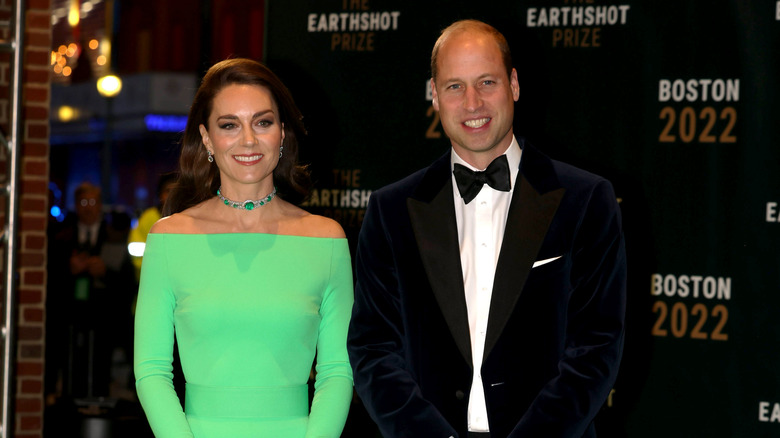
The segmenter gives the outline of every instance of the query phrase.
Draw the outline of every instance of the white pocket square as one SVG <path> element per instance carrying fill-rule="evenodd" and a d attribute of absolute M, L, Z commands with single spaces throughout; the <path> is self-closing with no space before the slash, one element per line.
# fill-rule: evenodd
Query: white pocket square
<path fill-rule="evenodd" d="M 551 262 L 556 260 L 562 257 L 563 256 L 558 256 L 556 257 L 550 258 L 542 260 L 537 261 L 533 264 L 532 268 L 535 268 Z"/>

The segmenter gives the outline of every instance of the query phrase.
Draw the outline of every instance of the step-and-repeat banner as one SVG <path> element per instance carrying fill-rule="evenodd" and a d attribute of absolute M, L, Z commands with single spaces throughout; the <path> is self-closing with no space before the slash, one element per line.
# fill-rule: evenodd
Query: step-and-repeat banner
<path fill-rule="evenodd" d="M 501 29 L 511 44 L 521 87 L 514 129 L 550 156 L 602 175 L 613 181 L 622 208 L 629 261 L 628 333 L 621 372 L 610 398 L 597 419 L 601 437 L 780 437 L 780 86 L 780 2 L 773 0 L 586 0 L 512 1 L 268 0 L 265 61 L 284 79 L 302 110 L 309 135 L 302 155 L 314 172 L 317 186 L 307 208 L 340 221 L 354 246 L 371 192 L 430 163 L 450 147 L 431 105 L 429 55 L 440 30 L 456 19 L 477 17 Z"/>

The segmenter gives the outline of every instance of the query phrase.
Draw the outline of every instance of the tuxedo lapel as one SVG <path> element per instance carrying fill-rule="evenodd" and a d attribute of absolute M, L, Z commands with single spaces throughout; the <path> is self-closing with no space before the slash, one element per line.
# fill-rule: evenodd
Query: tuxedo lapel
<path fill-rule="evenodd" d="M 432 165 L 414 196 L 406 200 L 415 237 L 427 278 L 457 346 L 467 363 L 471 366 L 471 350 L 468 321 L 458 240 L 457 226 L 454 214 L 453 188 L 449 168 L 449 154 L 446 154 L 446 159 L 442 158 Z"/>
<path fill-rule="evenodd" d="M 518 176 L 517 186 L 514 190 L 508 214 L 507 223 L 496 269 L 487 330 L 485 348 L 483 357 L 487 358 L 511 316 L 524 285 L 541 247 L 553 218 L 565 191 L 562 187 L 540 194 L 526 178 L 521 165 L 521 172 Z M 526 155 L 533 155 L 535 151 L 525 148 L 522 160 L 530 161 L 536 157 Z"/>

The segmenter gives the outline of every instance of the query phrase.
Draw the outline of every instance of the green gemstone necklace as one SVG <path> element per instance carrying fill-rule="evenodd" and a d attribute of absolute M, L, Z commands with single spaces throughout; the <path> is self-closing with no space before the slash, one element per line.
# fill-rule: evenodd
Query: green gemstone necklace
<path fill-rule="evenodd" d="M 218 189 L 217 194 L 218 198 L 226 205 L 237 209 L 244 210 L 251 210 L 269 203 L 276 195 L 277 189 L 275 185 L 272 192 L 266 196 L 258 200 L 247 200 L 243 202 L 239 202 L 231 200 L 227 198 L 221 194 L 221 187 Z"/>

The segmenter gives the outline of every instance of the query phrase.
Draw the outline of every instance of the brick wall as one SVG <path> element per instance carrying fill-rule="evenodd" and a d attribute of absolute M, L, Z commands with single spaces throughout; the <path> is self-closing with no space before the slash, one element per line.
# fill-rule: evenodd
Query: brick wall
<path fill-rule="evenodd" d="M 42 437 L 43 410 L 44 338 L 45 331 L 46 235 L 48 200 L 49 150 L 49 128 L 51 20 L 51 0 L 26 0 L 23 56 L 21 128 L 18 137 L 20 150 L 19 213 L 17 225 L 18 236 L 17 241 L 18 296 L 16 369 L 15 429 L 13 436 L 21 438 Z M 9 75 L 9 55 L 2 55 L 0 59 L 0 128 L 7 134 L 10 115 L 8 95 Z M 12 0 L 0 0 L 0 19 L 11 18 Z M 3 152 L 1 168 L 3 183 L 7 179 L 5 162 L 7 158 Z M 3 37 L 11 37 L 4 31 Z"/>

